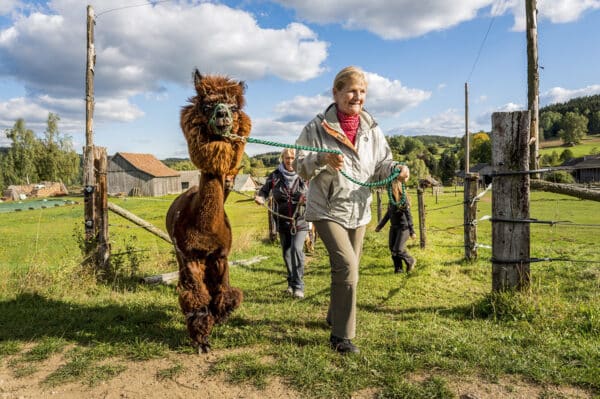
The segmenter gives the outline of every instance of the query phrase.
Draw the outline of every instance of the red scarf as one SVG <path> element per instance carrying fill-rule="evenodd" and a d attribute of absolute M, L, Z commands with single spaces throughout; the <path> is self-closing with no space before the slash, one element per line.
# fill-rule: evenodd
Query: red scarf
<path fill-rule="evenodd" d="M 344 132 L 348 138 L 354 146 L 358 128 L 360 124 L 360 117 L 358 114 L 354 115 L 347 115 L 342 112 L 338 110 L 337 115 L 341 127 Z"/>

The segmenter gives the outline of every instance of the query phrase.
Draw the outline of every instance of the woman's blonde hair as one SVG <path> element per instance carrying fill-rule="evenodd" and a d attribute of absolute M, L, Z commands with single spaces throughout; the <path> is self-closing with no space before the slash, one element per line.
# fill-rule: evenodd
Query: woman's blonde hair
<path fill-rule="evenodd" d="M 363 71 L 359 67 L 353 66 L 348 66 L 339 71 L 334 80 L 333 84 L 333 88 L 337 90 L 341 90 L 348 84 L 354 82 L 359 82 L 367 86 L 367 82 L 366 77 Z"/>
<path fill-rule="evenodd" d="M 282 162 L 286 154 L 289 154 L 295 156 L 295 149 L 293 148 L 284 148 L 281 153 L 280 155 L 280 159 Z"/>

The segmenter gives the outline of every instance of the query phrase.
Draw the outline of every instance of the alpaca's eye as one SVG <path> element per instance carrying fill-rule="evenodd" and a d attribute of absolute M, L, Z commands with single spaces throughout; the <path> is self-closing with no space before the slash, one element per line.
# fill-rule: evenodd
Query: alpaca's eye
<path fill-rule="evenodd" d="M 237 105 L 232 105 L 229 107 L 231 112 L 237 112 L 239 109 Z"/>
<path fill-rule="evenodd" d="M 202 107 L 202 111 L 203 113 L 207 113 L 210 112 L 213 107 L 212 104 L 204 104 Z"/>

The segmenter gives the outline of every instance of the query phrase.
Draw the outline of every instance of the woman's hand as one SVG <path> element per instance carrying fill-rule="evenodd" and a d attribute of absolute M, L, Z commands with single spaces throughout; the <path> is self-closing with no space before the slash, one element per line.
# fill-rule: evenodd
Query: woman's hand
<path fill-rule="evenodd" d="M 397 177 L 397 178 L 400 182 L 404 182 L 408 181 L 410 177 L 410 173 L 409 168 L 405 165 L 396 165 L 395 169 L 400 171 L 400 173 Z"/>
<path fill-rule="evenodd" d="M 265 198 L 259 195 L 256 195 L 254 198 L 255 203 L 259 205 L 264 205 L 265 201 Z"/>
<path fill-rule="evenodd" d="M 324 158 L 326 164 L 330 166 L 334 169 L 338 171 L 342 169 L 343 163 L 343 157 L 341 154 L 331 153 L 327 153 Z"/>

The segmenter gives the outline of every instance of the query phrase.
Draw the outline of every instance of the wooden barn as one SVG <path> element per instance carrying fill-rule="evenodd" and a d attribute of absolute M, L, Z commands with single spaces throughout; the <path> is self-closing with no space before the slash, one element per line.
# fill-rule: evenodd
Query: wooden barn
<path fill-rule="evenodd" d="M 600 155 L 587 155 L 587 156 L 576 158 L 567 161 L 562 165 L 573 167 L 572 175 L 577 183 L 593 183 L 600 182 Z"/>
<path fill-rule="evenodd" d="M 181 185 L 181 191 L 184 191 L 195 185 L 199 185 L 199 182 L 200 174 L 199 170 L 195 170 L 189 171 L 180 171 Z"/>
<path fill-rule="evenodd" d="M 129 153 L 119 152 L 109 158 L 107 178 L 108 192 L 111 195 L 116 195 L 123 194 L 131 196 L 160 196 L 168 194 L 174 194 L 182 192 L 180 172 L 174 170 L 168 167 L 151 154 Z"/>

